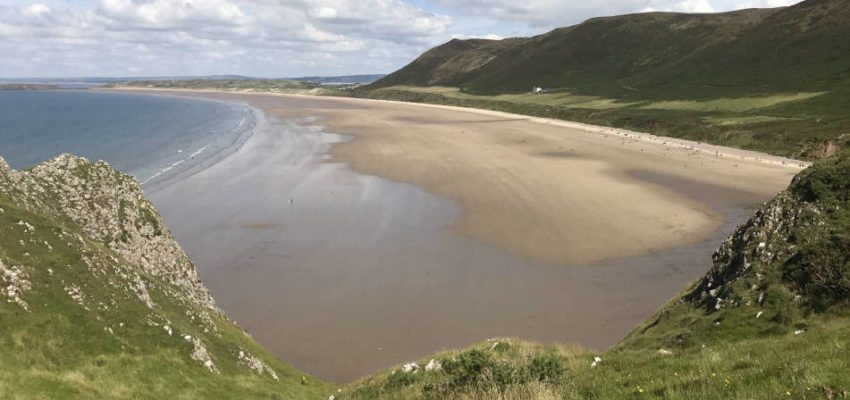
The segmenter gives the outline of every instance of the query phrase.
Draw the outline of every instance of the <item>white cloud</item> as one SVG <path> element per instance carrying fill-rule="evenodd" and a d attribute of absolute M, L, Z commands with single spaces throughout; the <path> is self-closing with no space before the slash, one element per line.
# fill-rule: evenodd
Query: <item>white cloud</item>
<path fill-rule="evenodd" d="M 641 12 L 658 11 L 678 12 L 693 13 L 708 13 L 715 12 L 715 10 L 707 0 L 682 0 L 674 2 L 664 1 L 651 1 Z"/>
<path fill-rule="evenodd" d="M 461 15 L 483 18 L 503 23 L 520 22 L 540 31 L 579 23 L 589 18 L 652 11 L 667 11 L 697 13 L 706 13 L 750 7 L 777 7 L 796 3 L 801 0 L 736 0 L 684 0 L 520 0 L 426 0 L 431 3 Z"/>
<path fill-rule="evenodd" d="M 50 13 L 50 8 L 46 5 L 38 3 L 29 6 L 23 9 L 22 14 L 27 17 L 32 18 L 39 18 L 45 15 Z"/>
<path fill-rule="evenodd" d="M 750 0 L 748 1 L 744 1 L 739 3 L 734 6 L 734 9 L 757 8 L 769 8 L 787 6 L 792 5 L 799 2 L 801 0 Z"/>
<path fill-rule="evenodd" d="M 147 28 L 178 28 L 188 23 L 204 23 L 230 25 L 234 25 L 246 22 L 246 17 L 239 9 L 237 5 L 226 0 L 153 0 L 140 2 L 132 0 L 102 0 L 95 12 L 106 18 L 124 24 Z"/>
<path fill-rule="evenodd" d="M 5 58 L 0 64 L 0 76 L 132 75 L 144 70 L 145 75 L 206 74 L 234 73 L 265 76 L 285 76 L 376 72 L 391 71 L 429 47 L 439 43 L 447 37 L 451 19 L 398 0 L 101 0 L 80 7 L 58 2 L 6 5 L 0 0 L 0 48 Z M 387 50 L 382 57 L 366 57 L 375 48 Z"/>
<path fill-rule="evenodd" d="M 458 34 L 451 37 L 454 39 L 462 39 L 462 40 L 475 38 L 476 39 L 500 40 L 504 39 L 505 37 L 501 35 L 495 34 L 473 35 L 468 35 Z"/>

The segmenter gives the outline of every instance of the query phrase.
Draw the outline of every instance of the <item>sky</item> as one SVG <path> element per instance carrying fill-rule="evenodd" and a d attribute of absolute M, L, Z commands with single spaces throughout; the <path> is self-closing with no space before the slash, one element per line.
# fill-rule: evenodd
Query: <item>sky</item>
<path fill-rule="evenodd" d="M 38 1 L 0 0 L 0 78 L 43 77 L 67 77 L 188 76 L 234 74 L 261 77 L 326 76 L 393 72 L 426 50 L 454 38 L 482 37 L 495 39 L 540 34 L 557 27 L 573 25 L 592 17 L 651 11 L 716 12 L 755 7 L 773 7 L 794 4 L 800 0 L 286 0 L 42 0 Z"/>

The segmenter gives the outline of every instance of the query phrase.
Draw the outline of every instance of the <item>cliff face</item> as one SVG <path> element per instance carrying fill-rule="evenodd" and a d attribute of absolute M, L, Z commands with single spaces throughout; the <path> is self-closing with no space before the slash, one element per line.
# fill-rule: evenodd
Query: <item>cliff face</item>
<path fill-rule="evenodd" d="M 164 225 L 156 209 L 144 196 L 137 181 L 114 170 L 104 162 L 93 164 L 81 158 L 63 155 L 34 167 L 31 171 L 19 172 L 13 171 L 0 159 L 0 193 L 29 210 L 68 219 L 79 227 L 90 240 L 102 243 L 129 263 L 140 267 L 144 273 L 161 278 L 168 282 L 174 298 L 191 301 L 191 305 L 199 307 L 201 320 L 210 323 L 209 312 L 218 312 L 211 296 L 200 280 L 194 266 Z"/>
<path fill-rule="evenodd" d="M 136 179 L 119 173 L 103 162 L 93 163 L 66 154 L 25 171 L 14 171 L 0 158 L 0 298 L 0 344 L 0 387 L 5 388 L 2 395 L 22 398 L 163 396 L 175 393 L 187 393 L 191 397 L 248 397 L 284 395 L 294 398 L 320 398 L 327 388 L 321 383 L 301 378 L 301 374 L 270 356 L 216 307 L 213 299 L 201 281 L 194 266 L 165 227 L 156 209 L 146 200 Z"/>

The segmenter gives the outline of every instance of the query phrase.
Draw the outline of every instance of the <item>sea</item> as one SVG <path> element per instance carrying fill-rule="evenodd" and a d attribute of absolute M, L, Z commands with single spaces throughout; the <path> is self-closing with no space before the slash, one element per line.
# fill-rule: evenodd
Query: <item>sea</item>
<path fill-rule="evenodd" d="M 256 122 L 256 111 L 243 104 L 171 96 L 99 91 L 87 89 L 41 90 L 34 91 L 0 90 L 0 155 L 15 169 L 24 169 L 64 153 L 69 153 L 93 160 L 104 160 L 120 171 L 134 176 L 145 186 L 155 185 L 233 150 L 250 132 Z"/>

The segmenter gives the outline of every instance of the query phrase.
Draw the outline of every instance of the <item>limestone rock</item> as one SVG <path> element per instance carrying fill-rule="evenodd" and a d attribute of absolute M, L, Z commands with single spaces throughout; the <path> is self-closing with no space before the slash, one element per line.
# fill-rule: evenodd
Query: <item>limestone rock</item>
<path fill-rule="evenodd" d="M 417 363 L 411 362 L 410 363 L 404 364 L 401 369 L 402 372 L 409 373 L 416 373 L 420 368 Z"/>
<path fill-rule="evenodd" d="M 426 365 L 424 369 L 429 372 L 434 371 L 440 371 L 442 368 L 441 362 L 435 359 L 431 359 Z"/>
<path fill-rule="evenodd" d="M 7 297 L 7 301 L 12 302 L 17 304 L 25 310 L 29 311 L 29 306 L 23 298 L 24 293 L 32 288 L 29 276 L 23 268 L 24 267 L 16 266 L 7 267 L 0 259 L 0 278 L 4 285 L 2 292 Z"/>

